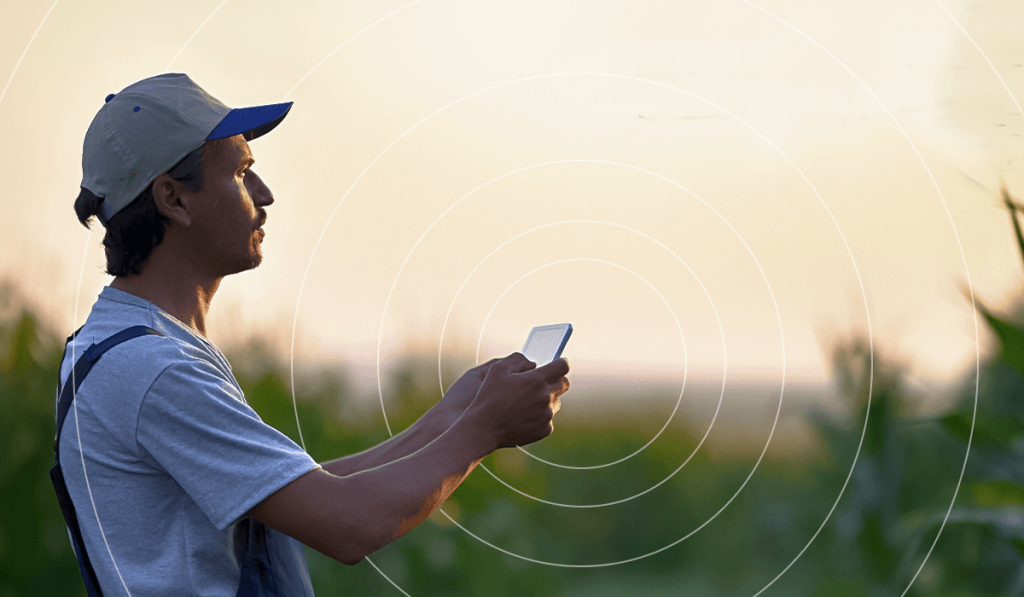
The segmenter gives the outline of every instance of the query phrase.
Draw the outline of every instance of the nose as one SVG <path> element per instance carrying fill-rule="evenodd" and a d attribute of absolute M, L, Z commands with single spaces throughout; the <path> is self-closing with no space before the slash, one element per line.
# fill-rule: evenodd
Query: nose
<path fill-rule="evenodd" d="M 248 188 L 249 193 L 253 200 L 254 205 L 259 206 L 267 206 L 274 203 L 274 198 L 270 189 L 255 172 L 250 169 L 245 178 L 245 183 Z"/>

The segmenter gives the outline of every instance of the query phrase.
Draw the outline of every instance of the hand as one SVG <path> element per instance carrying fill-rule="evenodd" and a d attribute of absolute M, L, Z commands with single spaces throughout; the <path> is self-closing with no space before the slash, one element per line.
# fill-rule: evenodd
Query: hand
<path fill-rule="evenodd" d="M 473 401 L 485 377 L 493 364 L 501 359 L 494 358 L 465 372 L 456 382 L 449 387 L 444 396 L 438 404 L 439 411 L 443 413 L 446 423 L 444 427 L 446 429 L 458 419 Z"/>
<path fill-rule="evenodd" d="M 475 399 L 466 412 L 467 416 L 472 415 L 481 431 L 493 440 L 494 448 L 519 446 L 532 443 L 550 435 L 553 430 L 553 418 L 560 408 L 559 397 L 567 391 L 570 385 L 566 375 L 569 370 L 568 360 L 561 358 L 539 368 L 522 354 L 517 352 L 492 364 L 486 374 Z"/>

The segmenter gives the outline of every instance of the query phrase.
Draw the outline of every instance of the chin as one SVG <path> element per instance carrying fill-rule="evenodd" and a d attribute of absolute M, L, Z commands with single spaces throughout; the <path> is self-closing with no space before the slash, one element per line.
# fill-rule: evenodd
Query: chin
<path fill-rule="evenodd" d="M 263 258 L 259 239 L 257 240 L 252 245 L 249 256 L 249 265 L 246 269 L 254 269 L 262 263 Z"/>
<path fill-rule="evenodd" d="M 262 255 L 257 252 L 256 253 L 252 253 L 236 262 L 225 275 L 229 275 L 241 273 L 255 269 L 262 263 Z"/>

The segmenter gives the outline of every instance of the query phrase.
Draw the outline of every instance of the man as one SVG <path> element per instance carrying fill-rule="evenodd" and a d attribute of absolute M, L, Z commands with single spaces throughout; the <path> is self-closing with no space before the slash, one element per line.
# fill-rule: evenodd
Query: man
<path fill-rule="evenodd" d="M 519 352 L 474 368 L 461 377 L 432 409 L 408 430 L 365 452 L 318 465 L 285 435 L 264 424 L 247 404 L 223 354 L 205 338 L 207 311 L 223 277 L 259 266 L 266 208 L 275 202 L 270 190 L 251 168 L 255 160 L 248 142 L 279 125 L 292 103 L 231 110 L 180 73 L 148 78 L 107 97 L 84 139 L 82 190 L 74 209 L 85 226 L 95 215 L 104 226 L 108 273 L 116 277 L 101 293 L 83 327 L 70 342 L 59 375 L 71 385 L 71 369 L 87 348 L 131 326 L 146 326 L 159 334 L 133 338 L 109 349 L 81 382 L 58 438 L 61 466 L 89 558 L 104 595 L 313 595 L 300 542 L 350 565 L 417 526 L 447 498 L 482 458 L 499 448 L 529 444 L 550 434 L 560 395 L 568 390 L 568 364 L 563 358 L 538 368 Z"/>

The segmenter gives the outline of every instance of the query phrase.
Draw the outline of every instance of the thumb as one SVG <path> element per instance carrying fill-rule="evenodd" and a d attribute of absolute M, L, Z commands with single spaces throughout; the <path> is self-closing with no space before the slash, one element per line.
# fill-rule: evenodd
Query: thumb
<path fill-rule="evenodd" d="M 516 352 L 503 359 L 506 372 L 511 373 L 520 373 L 534 369 L 538 366 L 536 364 L 520 352 Z"/>

